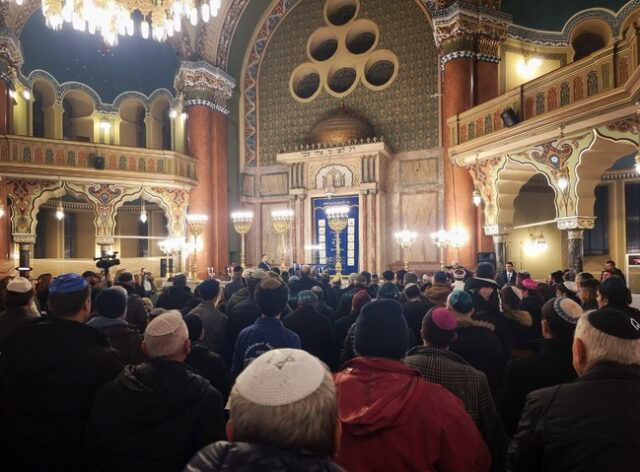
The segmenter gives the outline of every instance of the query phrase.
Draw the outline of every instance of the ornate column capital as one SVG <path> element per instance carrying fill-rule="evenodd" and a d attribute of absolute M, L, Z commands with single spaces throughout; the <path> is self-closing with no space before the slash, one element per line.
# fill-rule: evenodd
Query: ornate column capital
<path fill-rule="evenodd" d="M 513 227 L 509 225 L 503 225 L 496 224 L 492 225 L 485 225 L 484 228 L 485 235 L 494 237 L 495 242 L 495 237 L 500 236 L 504 236 L 510 234 L 513 229 Z"/>
<path fill-rule="evenodd" d="M 595 217 L 573 216 L 575 217 L 569 217 L 557 218 L 556 221 L 558 229 L 563 230 L 576 230 L 593 229 L 595 220 Z"/>
<path fill-rule="evenodd" d="M 580 239 L 580 240 L 584 239 L 584 230 L 582 229 L 570 229 L 572 230 L 568 230 L 568 239 Z"/>
<path fill-rule="evenodd" d="M 176 75 L 174 85 L 178 93 L 183 99 L 184 108 L 195 105 L 203 105 L 226 115 L 230 112 L 227 108 L 227 101 L 232 97 L 232 92 L 236 85 L 236 81 L 223 70 L 205 61 L 200 61 L 190 62 L 182 61 Z"/>
<path fill-rule="evenodd" d="M 18 233 L 14 233 L 12 234 L 13 240 L 14 242 L 20 244 L 35 244 L 36 240 L 36 235 L 34 234 Z"/>
<path fill-rule="evenodd" d="M 511 16 L 488 6 L 478 6 L 463 2 L 455 2 L 451 6 L 433 11 L 434 38 L 439 49 L 442 68 L 448 61 L 459 58 L 473 58 L 478 60 L 496 63 L 500 61 L 499 46 L 506 39 L 508 27 L 512 22 Z"/>
<path fill-rule="evenodd" d="M 4 28 L 0 28 L 0 79 L 11 82 L 15 81 L 20 71 L 24 61 L 18 40 L 14 37 L 10 31 Z"/>

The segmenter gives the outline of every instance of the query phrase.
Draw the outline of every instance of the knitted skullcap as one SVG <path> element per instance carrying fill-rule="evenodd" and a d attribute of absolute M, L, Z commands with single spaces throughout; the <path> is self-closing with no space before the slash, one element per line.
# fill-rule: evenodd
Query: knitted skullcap
<path fill-rule="evenodd" d="M 457 313 L 462 314 L 466 314 L 472 311 L 473 307 L 474 308 L 472 296 L 467 292 L 462 290 L 458 290 L 451 293 L 448 298 L 448 303 L 451 308 Z"/>
<path fill-rule="evenodd" d="M 430 317 L 433 324 L 439 328 L 444 331 L 452 331 L 456 329 L 457 325 L 457 319 L 454 313 L 446 308 L 442 307 L 436 307 L 431 313 Z"/>
<path fill-rule="evenodd" d="M 49 286 L 49 294 L 61 294 L 77 292 L 84 290 L 88 285 L 85 279 L 79 275 L 74 273 L 64 273 L 53 279 Z"/>
<path fill-rule="evenodd" d="M 397 359 L 401 359 L 405 354 L 409 346 L 409 328 L 402 312 L 402 307 L 397 301 L 389 299 L 379 299 L 367 304 L 362 308 L 355 325 L 355 350 L 359 355 Z"/>
<path fill-rule="evenodd" d="M 278 406 L 289 405 L 307 397 L 316 391 L 321 385 L 327 374 L 326 369 L 318 359 L 305 351 L 287 348 L 271 350 L 261 355 L 248 365 L 238 377 L 235 384 L 240 395 L 252 403 L 263 406 Z"/>
<path fill-rule="evenodd" d="M 571 324 L 576 325 L 580 317 L 583 313 L 582 307 L 577 303 L 569 298 L 563 298 L 557 297 L 553 303 L 554 310 L 558 315 L 561 318 L 565 321 Z"/>
<path fill-rule="evenodd" d="M 304 290 L 299 293 L 297 298 L 299 306 L 300 305 L 311 305 L 319 301 L 317 296 L 313 291 L 309 290 Z"/>
<path fill-rule="evenodd" d="M 173 310 L 162 314 L 153 319 L 147 326 L 145 331 L 145 335 L 155 337 L 168 335 L 176 332 L 185 323 L 179 311 Z"/>
<path fill-rule="evenodd" d="M 33 288 L 31 282 L 27 279 L 23 277 L 18 276 L 9 282 L 6 288 L 7 291 L 18 293 L 27 293 Z"/>
<path fill-rule="evenodd" d="M 187 284 L 187 278 L 186 274 L 177 274 L 176 276 L 175 274 L 173 281 L 173 285 L 177 287 L 180 286 L 186 286 Z"/>
<path fill-rule="evenodd" d="M 362 289 L 358 291 L 352 298 L 352 310 L 359 310 L 365 305 L 371 301 L 371 298 L 367 290 Z"/>
<path fill-rule="evenodd" d="M 605 308 L 588 312 L 588 320 L 593 327 L 602 332 L 608 335 L 627 340 L 636 340 L 640 339 L 640 322 L 635 318 L 626 313 L 613 308 Z"/>

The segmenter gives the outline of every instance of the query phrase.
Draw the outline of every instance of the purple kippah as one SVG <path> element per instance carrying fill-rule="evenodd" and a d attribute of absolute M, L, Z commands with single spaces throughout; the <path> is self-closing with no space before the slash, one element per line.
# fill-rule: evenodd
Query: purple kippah
<path fill-rule="evenodd" d="M 440 307 L 433 310 L 431 314 L 431 319 L 434 324 L 439 328 L 445 331 L 452 331 L 456 329 L 457 325 L 457 320 L 455 315 L 449 310 L 443 307 Z"/>

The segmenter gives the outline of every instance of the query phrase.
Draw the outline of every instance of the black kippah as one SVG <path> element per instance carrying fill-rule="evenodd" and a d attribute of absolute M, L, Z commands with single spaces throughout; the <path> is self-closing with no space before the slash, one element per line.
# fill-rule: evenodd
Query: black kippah
<path fill-rule="evenodd" d="M 611 308 L 605 308 L 593 311 L 588 314 L 588 319 L 592 326 L 604 333 L 621 339 L 634 340 L 640 339 L 640 322 L 636 319 L 624 312 Z"/>

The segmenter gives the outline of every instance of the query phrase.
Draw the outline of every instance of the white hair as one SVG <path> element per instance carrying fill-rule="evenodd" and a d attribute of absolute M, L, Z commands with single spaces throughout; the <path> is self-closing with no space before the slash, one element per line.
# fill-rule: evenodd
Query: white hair
<path fill-rule="evenodd" d="M 588 366 L 599 362 L 608 361 L 626 365 L 640 365 L 640 340 L 631 340 L 619 338 L 605 333 L 595 328 L 588 320 L 588 314 L 579 318 L 574 335 L 576 339 L 580 339 L 585 345 Z"/>
<path fill-rule="evenodd" d="M 185 343 L 188 338 L 188 329 L 185 322 L 182 320 L 176 330 L 166 335 L 160 336 L 151 336 L 145 332 L 144 337 L 144 341 L 148 357 L 151 358 L 172 357 L 181 353 Z M 169 310 L 164 314 L 173 313 L 181 314 L 176 310 Z"/>

